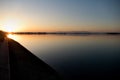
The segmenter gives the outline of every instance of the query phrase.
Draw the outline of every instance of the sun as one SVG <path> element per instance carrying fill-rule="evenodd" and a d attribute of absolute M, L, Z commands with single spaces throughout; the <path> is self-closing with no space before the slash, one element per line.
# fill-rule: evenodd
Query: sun
<path fill-rule="evenodd" d="M 10 20 L 5 21 L 3 25 L 3 30 L 9 32 L 13 32 L 19 29 L 20 27 L 20 21 L 14 19 L 10 19 Z"/>

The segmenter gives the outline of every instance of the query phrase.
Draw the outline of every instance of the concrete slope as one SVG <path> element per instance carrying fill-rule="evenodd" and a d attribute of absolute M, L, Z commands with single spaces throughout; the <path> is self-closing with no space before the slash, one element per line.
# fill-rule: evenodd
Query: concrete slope
<path fill-rule="evenodd" d="M 0 80 L 10 80 L 10 67 L 9 60 L 9 56 L 8 43 L 6 39 L 2 41 L 0 41 Z"/>
<path fill-rule="evenodd" d="M 25 48 L 22 46 L 17 42 L 13 40 L 9 39 L 8 42 L 9 51 L 10 59 L 10 76 L 11 80 L 61 80 L 59 76 L 56 71 L 51 68 L 51 67 L 35 56 Z"/>

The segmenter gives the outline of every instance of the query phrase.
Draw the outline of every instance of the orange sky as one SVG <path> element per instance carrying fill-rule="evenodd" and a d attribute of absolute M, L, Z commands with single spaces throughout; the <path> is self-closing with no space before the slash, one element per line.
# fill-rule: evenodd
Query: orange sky
<path fill-rule="evenodd" d="M 89 0 L 84 1 L 84 0 L 61 0 L 56 1 L 52 0 L 51 1 L 47 0 L 32 0 L 34 1 L 28 0 L 1 0 L 0 3 L 0 29 L 2 30 L 11 32 L 12 31 L 21 31 L 25 32 L 30 31 L 70 31 L 103 31 L 101 32 L 109 31 L 120 32 L 120 25 L 118 15 L 119 17 L 119 6 L 117 1 L 113 0 L 109 1 L 109 0 L 104 1 L 104 0 L 95 1 Z"/>

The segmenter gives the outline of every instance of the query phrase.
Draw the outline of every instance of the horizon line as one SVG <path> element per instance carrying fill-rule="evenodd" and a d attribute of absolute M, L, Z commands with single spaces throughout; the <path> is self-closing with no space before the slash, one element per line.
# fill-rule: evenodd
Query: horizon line
<path fill-rule="evenodd" d="M 5 32 L 8 34 L 56 34 L 69 35 L 75 35 L 73 34 L 77 35 L 86 34 L 87 35 L 94 34 L 98 35 L 101 34 L 105 35 L 103 34 L 112 35 L 120 35 L 120 32 L 97 32 L 83 31 L 58 31 L 54 32 Z"/>

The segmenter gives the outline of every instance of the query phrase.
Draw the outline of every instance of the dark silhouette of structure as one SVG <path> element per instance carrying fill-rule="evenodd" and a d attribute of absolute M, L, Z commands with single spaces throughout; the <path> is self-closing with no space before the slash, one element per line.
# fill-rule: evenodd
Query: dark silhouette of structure
<path fill-rule="evenodd" d="M 0 45 L 0 80 L 61 80 L 61 79 L 57 72 L 48 65 L 38 58 L 25 48 L 17 42 L 11 39 L 9 39 L 5 37 L 5 33 L 1 31 L 0 32 L 0 42 L 1 40 Z"/>

